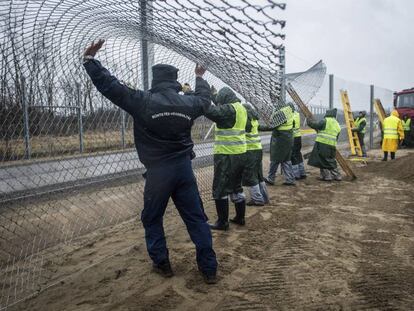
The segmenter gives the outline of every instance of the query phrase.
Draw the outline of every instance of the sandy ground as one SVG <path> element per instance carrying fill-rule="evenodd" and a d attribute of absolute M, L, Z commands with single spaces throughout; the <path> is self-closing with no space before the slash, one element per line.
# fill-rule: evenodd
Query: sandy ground
<path fill-rule="evenodd" d="M 261 208 L 248 208 L 246 227 L 232 226 L 230 231 L 214 233 L 214 245 L 219 261 L 219 283 L 215 285 L 204 285 L 195 265 L 195 251 L 181 220 L 172 207 L 164 220 L 171 259 L 176 276 L 167 280 L 151 272 L 151 266 L 145 249 L 143 227 L 137 222 L 131 222 L 108 229 L 97 231 L 81 239 L 57 261 L 43 263 L 45 271 L 63 280 L 56 285 L 42 290 L 37 296 L 13 306 L 10 310 L 414 310 L 414 153 L 402 150 L 395 162 L 382 163 L 378 162 L 379 152 L 375 153 L 367 166 L 358 165 L 358 181 L 323 183 L 317 180 L 318 172 L 311 168 L 309 178 L 293 187 L 276 186 L 270 187 L 271 205 Z M 212 202 L 206 202 L 207 214 L 214 220 L 215 212 Z M 74 267 L 82 272 L 70 274 Z"/>

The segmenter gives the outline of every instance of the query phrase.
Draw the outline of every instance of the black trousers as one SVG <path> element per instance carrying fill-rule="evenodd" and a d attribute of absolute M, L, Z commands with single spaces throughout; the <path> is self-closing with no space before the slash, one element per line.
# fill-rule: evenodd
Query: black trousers
<path fill-rule="evenodd" d="M 156 167 L 147 169 L 145 189 L 144 192 L 144 208 L 141 215 L 141 219 L 145 230 L 145 236 L 148 253 L 155 265 L 169 258 L 166 243 L 163 225 L 163 217 L 169 200 L 171 197 L 177 209 L 187 228 L 187 230 L 196 248 L 196 257 L 198 265 L 201 271 L 207 274 L 212 274 L 216 273 L 217 266 L 216 255 L 212 247 L 212 235 L 203 208 L 194 174 L 192 168 L 190 157 L 185 157 L 168 162 Z"/>

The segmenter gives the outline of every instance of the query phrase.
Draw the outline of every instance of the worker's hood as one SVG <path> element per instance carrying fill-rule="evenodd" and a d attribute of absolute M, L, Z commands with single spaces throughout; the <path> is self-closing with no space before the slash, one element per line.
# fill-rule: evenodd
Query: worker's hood
<path fill-rule="evenodd" d="M 291 101 L 290 103 L 289 101 L 288 106 L 291 107 L 292 111 L 295 112 L 296 111 L 295 106 Z"/>
<path fill-rule="evenodd" d="M 360 113 L 364 118 L 366 115 L 366 111 L 360 111 Z"/>
<path fill-rule="evenodd" d="M 391 115 L 396 116 L 394 117 L 399 117 L 399 114 L 397 110 L 393 110 L 391 113 Z"/>
<path fill-rule="evenodd" d="M 158 92 L 164 89 L 173 89 L 178 92 L 182 89 L 181 84 L 177 81 L 178 75 L 178 70 L 176 67 L 166 64 L 157 64 L 152 67 L 152 75 L 151 92 Z"/>
<path fill-rule="evenodd" d="M 217 93 L 216 100 L 217 104 L 220 105 L 229 104 L 237 102 L 240 102 L 240 100 L 233 91 L 228 87 L 224 87 Z"/>
<path fill-rule="evenodd" d="M 259 114 L 255 107 L 252 105 L 248 103 L 247 103 L 243 105 L 246 109 L 250 118 L 253 120 L 259 120 Z"/>
<path fill-rule="evenodd" d="M 331 117 L 336 118 L 337 114 L 337 110 L 335 107 L 334 109 L 328 110 L 326 112 L 325 117 Z"/>

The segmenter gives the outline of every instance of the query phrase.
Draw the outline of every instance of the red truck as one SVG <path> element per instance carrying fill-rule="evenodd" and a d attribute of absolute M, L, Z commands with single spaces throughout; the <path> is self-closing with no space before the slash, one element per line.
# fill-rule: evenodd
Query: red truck
<path fill-rule="evenodd" d="M 394 92 L 394 107 L 398 112 L 401 119 L 406 115 L 411 119 L 411 130 L 410 137 L 406 139 L 406 143 L 407 142 L 409 146 L 414 146 L 414 92 L 414 88 L 410 88 L 412 89 L 408 89 L 398 92 Z"/>

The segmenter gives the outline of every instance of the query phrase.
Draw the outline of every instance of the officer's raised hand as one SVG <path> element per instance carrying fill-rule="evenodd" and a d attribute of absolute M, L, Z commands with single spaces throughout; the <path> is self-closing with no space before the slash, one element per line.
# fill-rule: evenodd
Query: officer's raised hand
<path fill-rule="evenodd" d="M 195 71 L 196 78 L 197 77 L 201 77 L 201 79 L 206 71 L 206 67 L 205 69 L 202 65 L 199 64 L 196 64 Z"/>
<path fill-rule="evenodd" d="M 101 49 L 105 41 L 106 40 L 101 39 L 96 43 L 93 41 L 91 45 L 88 47 L 87 48 L 84 53 L 84 57 L 89 56 L 95 57 L 96 53 Z"/>

